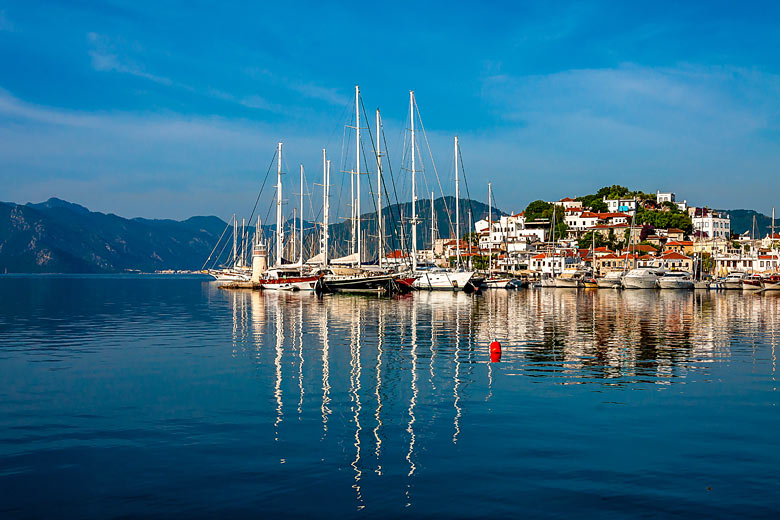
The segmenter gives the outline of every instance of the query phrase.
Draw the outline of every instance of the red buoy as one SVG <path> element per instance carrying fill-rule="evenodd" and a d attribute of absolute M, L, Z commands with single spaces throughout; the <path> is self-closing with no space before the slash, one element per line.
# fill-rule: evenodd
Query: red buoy
<path fill-rule="evenodd" d="M 494 341 L 490 343 L 490 352 L 493 353 L 501 353 L 501 346 L 499 342 L 498 341 Z"/>
<path fill-rule="evenodd" d="M 500 350 L 498 351 L 492 352 L 490 353 L 490 357 L 491 363 L 495 363 L 500 362 L 501 358 L 501 354 Z"/>

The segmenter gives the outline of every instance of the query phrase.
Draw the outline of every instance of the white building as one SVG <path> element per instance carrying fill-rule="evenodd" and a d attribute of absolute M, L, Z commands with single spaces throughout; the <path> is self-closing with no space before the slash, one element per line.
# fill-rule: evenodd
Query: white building
<path fill-rule="evenodd" d="M 666 202 L 672 203 L 676 205 L 680 211 L 687 211 L 687 199 L 681 202 L 677 202 L 675 193 L 671 192 L 661 192 L 657 190 L 657 197 L 656 202 L 660 205 Z"/>
<path fill-rule="evenodd" d="M 573 209 L 577 208 L 582 209 L 582 202 L 574 199 L 567 197 L 557 201 L 551 203 L 555 205 L 563 207 L 565 209 Z"/>
<path fill-rule="evenodd" d="M 724 214 L 705 208 L 695 208 L 693 207 L 688 209 L 692 220 L 694 233 L 703 238 L 727 239 L 731 237 L 730 218 L 728 214 Z"/>
<path fill-rule="evenodd" d="M 603 201 L 607 206 L 610 213 L 626 213 L 633 217 L 636 213 L 638 202 L 636 198 L 630 198 L 608 199 L 603 196 Z"/>
<path fill-rule="evenodd" d="M 570 252 L 562 251 L 557 251 L 554 253 L 541 253 L 531 257 L 529 260 L 528 269 L 531 271 L 543 274 L 561 274 L 566 267 L 574 266 L 579 263 L 579 258 Z"/>

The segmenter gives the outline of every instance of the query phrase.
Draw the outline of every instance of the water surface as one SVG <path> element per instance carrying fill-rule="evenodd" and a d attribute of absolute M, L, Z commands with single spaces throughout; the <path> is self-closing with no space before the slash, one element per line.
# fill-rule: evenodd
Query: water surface
<path fill-rule="evenodd" d="M 422 292 L 394 299 L 298 293 L 226 292 L 197 277 L 0 277 L 0 516 L 7 518 L 58 517 L 165 517 L 170 518 L 296 516 L 334 517 L 440 516 L 457 517 L 776 517 L 780 512 L 780 454 L 776 354 L 780 298 L 770 294 L 536 289 L 515 291 L 493 290 L 481 296 Z M 488 345 L 495 338 L 504 346 L 500 362 L 491 363 Z"/>

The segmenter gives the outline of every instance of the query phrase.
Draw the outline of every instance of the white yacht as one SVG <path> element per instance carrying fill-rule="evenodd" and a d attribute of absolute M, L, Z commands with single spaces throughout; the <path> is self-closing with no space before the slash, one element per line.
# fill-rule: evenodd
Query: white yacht
<path fill-rule="evenodd" d="M 680 289 L 687 290 L 694 289 L 694 283 L 689 273 L 681 271 L 670 271 L 665 273 L 657 280 L 657 284 L 660 289 Z"/>
<path fill-rule="evenodd" d="M 742 290 L 742 282 L 745 277 L 745 273 L 740 271 L 733 271 L 726 276 L 721 285 L 721 288 L 726 289 L 735 289 Z"/>
<path fill-rule="evenodd" d="M 638 267 L 627 272 L 622 281 L 622 285 L 624 289 L 654 289 L 659 276 L 663 271 L 657 268 L 647 267 Z"/>
<path fill-rule="evenodd" d="M 447 290 L 454 291 L 463 290 L 470 281 L 474 274 L 473 271 L 452 271 L 440 268 L 432 268 L 430 269 L 418 269 L 415 273 L 416 279 L 413 284 L 414 289 L 427 290 Z"/>
<path fill-rule="evenodd" d="M 597 279 L 597 284 L 599 288 L 620 288 L 622 285 L 622 280 L 624 275 L 624 271 L 610 271 L 603 277 Z"/>

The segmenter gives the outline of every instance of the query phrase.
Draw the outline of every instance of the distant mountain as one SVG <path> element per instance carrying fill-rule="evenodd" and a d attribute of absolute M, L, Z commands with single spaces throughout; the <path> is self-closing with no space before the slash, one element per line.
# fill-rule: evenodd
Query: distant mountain
<path fill-rule="evenodd" d="M 53 197 L 42 203 L 24 205 L 0 202 L 0 273 L 99 273 L 137 270 L 148 272 L 167 269 L 196 270 L 202 267 L 228 224 L 216 216 L 195 216 L 183 221 L 136 218 L 128 219 L 112 214 L 93 212 L 82 206 Z M 408 246 L 411 234 L 411 202 L 384 207 L 383 212 L 388 248 L 401 249 L 401 237 L 405 237 Z M 350 221 L 330 224 L 330 253 L 333 258 L 348 253 L 351 234 Z M 454 216 L 454 197 L 435 199 L 434 209 L 438 237 L 445 238 L 453 236 L 447 209 Z M 418 224 L 418 247 L 430 248 L 430 200 L 419 200 L 417 204 Z M 488 207 L 480 202 L 460 199 L 461 234 L 468 233 L 470 208 L 475 221 L 487 217 Z M 362 215 L 362 229 L 368 251 L 375 252 L 377 241 L 376 211 Z M 315 224 L 304 221 L 307 256 L 319 252 L 319 233 Z M 223 252 L 219 260 L 224 261 L 232 249 L 232 234 L 228 231 L 216 253 Z M 275 226 L 263 226 L 264 237 L 273 237 Z M 285 224 L 287 237 L 293 224 L 291 219 Z M 494 208 L 494 218 L 506 214 Z"/>
<path fill-rule="evenodd" d="M 732 210 L 721 210 L 730 216 L 731 232 L 741 234 L 747 232 L 751 232 L 753 228 L 753 221 L 754 215 L 756 220 L 756 232 L 758 236 L 763 237 L 771 231 L 772 220 L 771 216 L 764 215 L 753 210 L 738 209 Z M 775 218 L 775 225 L 776 232 L 780 232 L 780 219 Z"/>
<path fill-rule="evenodd" d="M 131 269 L 150 271 L 165 269 L 199 269 L 227 224 L 217 217 L 195 217 L 181 222 L 170 220 L 127 219 L 111 214 L 92 212 L 82 206 L 54 198 L 43 203 L 22 205 L 0 202 L 0 272 L 79 272 L 84 273 L 119 272 Z"/>

